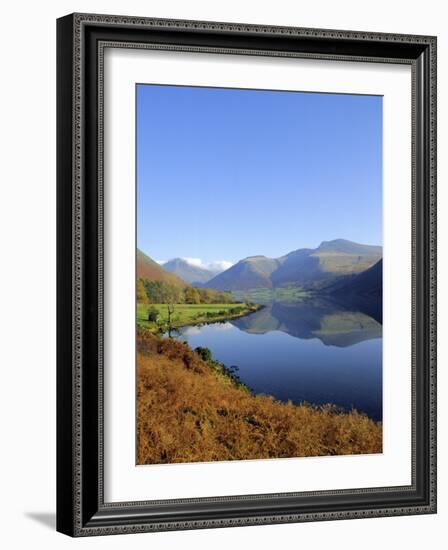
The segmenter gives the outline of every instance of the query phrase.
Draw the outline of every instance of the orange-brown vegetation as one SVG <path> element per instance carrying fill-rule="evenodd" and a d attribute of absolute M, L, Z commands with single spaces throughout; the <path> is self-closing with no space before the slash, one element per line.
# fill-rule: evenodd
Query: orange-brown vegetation
<path fill-rule="evenodd" d="M 137 464 L 146 464 L 314 456 L 372 453 L 382 453 L 382 426 L 357 412 L 341 413 L 330 406 L 320 408 L 304 404 L 281 403 L 268 396 L 254 395 L 231 377 L 215 362 L 205 361 L 186 344 L 172 339 L 158 337 L 140 328 L 137 335 Z"/>
<path fill-rule="evenodd" d="M 178 287 L 183 288 L 187 286 L 186 283 L 174 274 L 166 271 L 156 262 L 144 253 L 137 249 L 136 274 L 138 279 L 147 279 L 153 281 L 159 281 L 168 283 Z"/>

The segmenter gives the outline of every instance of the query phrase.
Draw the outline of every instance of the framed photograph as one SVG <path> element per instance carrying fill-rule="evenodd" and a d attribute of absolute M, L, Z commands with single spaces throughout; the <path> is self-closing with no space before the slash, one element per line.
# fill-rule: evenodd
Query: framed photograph
<path fill-rule="evenodd" d="M 84 14 L 72 14 L 57 20 L 58 120 L 58 415 L 57 530 L 78 536 L 433 513 L 436 507 L 436 37 Z"/>

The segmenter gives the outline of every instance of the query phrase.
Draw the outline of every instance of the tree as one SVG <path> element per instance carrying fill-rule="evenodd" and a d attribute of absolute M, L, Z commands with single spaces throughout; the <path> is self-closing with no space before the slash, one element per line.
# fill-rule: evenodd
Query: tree
<path fill-rule="evenodd" d="M 159 304 L 164 303 L 182 303 L 184 297 L 183 288 L 161 281 L 156 281 L 144 280 L 144 285 L 149 303 Z"/>
<path fill-rule="evenodd" d="M 153 306 L 149 308 L 147 314 L 147 318 L 148 322 L 157 322 L 157 320 L 159 316 L 159 312 L 157 308 Z"/>
<path fill-rule="evenodd" d="M 209 289 L 205 288 L 203 289 L 199 289 L 201 303 L 212 303 L 213 295 L 213 291 Z"/>
<path fill-rule="evenodd" d="M 184 291 L 185 303 L 190 304 L 197 304 L 201 303 L 201 297 L 199 292 L 196 288 L 190 287 L 186 287 Z"/>
<path fill-rule="evenodd" d="M 167 304 L 167 318 L 168 330 L 168 334 L 169 338 L 171 338 L 171 334 L 173 330 L 174 327 L 172 325 L 172 315 L 173 315 L 175 311 L 174 304 Z"/>
<path fill-rule="evenodd" d="M 148 297 L 146 293 L 145 287 L 142 279 L 138 279 L 136 285 L 136 299 L 137 303 L 142 303 L 144 304 L 148 303 Z"/>
<path fill-rule="evenodd" d="M 233 299 L 231 293 L 225 291 L 221 291 L 216 293 L 216 298 L 215 296 L 216 303 L 232 303 Z"/>

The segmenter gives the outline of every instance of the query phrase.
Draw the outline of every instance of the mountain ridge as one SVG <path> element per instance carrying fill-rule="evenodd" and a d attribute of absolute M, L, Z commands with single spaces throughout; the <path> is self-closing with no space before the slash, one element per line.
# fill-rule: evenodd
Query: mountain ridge
<path fill-rule="evenodd" d="M 315 249 L 308 248 L 298 249 L 278 258 L 270 258 L 260 255 L 250 256 L 241 260 L 225 271 L 214 277 L 206 283 L 208 287 L 219 290 L 248 290 L 252 288 L 274 288 L 284 286 L 301 286 L 310 290 L 323 288 L 336 278 L 341 276 L 358 274 L 370 268 L 382 258 L 382 246 L 365 245 L 342 239 L 336 239 L 332 241 L 324 241 Z"/>

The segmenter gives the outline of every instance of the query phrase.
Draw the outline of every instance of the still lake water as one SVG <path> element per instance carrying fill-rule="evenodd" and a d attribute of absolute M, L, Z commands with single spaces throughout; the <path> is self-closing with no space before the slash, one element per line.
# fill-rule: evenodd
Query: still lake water
<path fill-rule="evenodd" d="M 354 408 L 376 420 L 382 420 L 382 326 L 379 320 L 353 308 L 315 300 L 306 300 L 298 303 L 272 303 L 257 312 L 245 317 L 227 322 L 186 327 L 180 330 L 179 338 L 186 340 L 193 349 L 199 346 L 206 347 L 212 351 L 213 357 L 229 367 L 237 365 L 239 378 L 257 394 L 270 394 L 280 401 L 307 402 L 317 404 L 333 403 L 347 410 Z"/>

